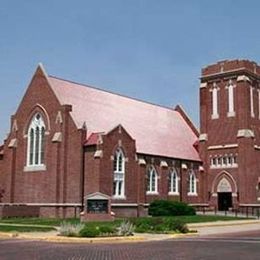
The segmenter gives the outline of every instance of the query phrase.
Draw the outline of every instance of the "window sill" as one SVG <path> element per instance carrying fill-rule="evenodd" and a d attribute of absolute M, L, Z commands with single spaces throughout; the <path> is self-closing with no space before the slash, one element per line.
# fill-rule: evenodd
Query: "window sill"
<path fill-rule="evenodd" d="M 231 164 L 233 165 L 228 165 L 216 166 L 212 166 L 211 164 L 210 169 L 216 169 L 231 168 L 237 168 L 238 166 L 238 164 Z"/>
<path fill-rule="evenodd" d="M 177 196 L 180 195 L 179 192 L 168 192 L 168 196 L 169 195 Z"/>
<path fill-rule="evenodd" d="M 34 166 L 24 166 L 24 172 L 29 172 L 42 171 L 46 171 L 46 165 L 36 165 Z"/>
<path fill-rule="evenodd" d="M 148 195 L 159 195 L 159 193 L 157 192 L 149 192 L 149 191 L 145 193 Z"/>
<path fill-rule="evenodd" d="M 198 196 L 198 194 L 196 193 L 189 193 L 186 195 L 191 196 Z"/>
<path fill-rule="evenodd" d="M 117 200 L 126 200 L 126 196 L 122 196 L 114 195 L 113 194 L 112 199 Z"/>
<path fill-rule="evenodd" d="M 219 115 L 217 114 L 212 114 L 211 117 L 211 119 L 219 119 Z"/>
<path fill-rule="evenodd" d="M 227 117 L 235 117 L 235 115 L 236 115 L 234 111 L 230 112 L 228 112 L 227 115 Z"/>

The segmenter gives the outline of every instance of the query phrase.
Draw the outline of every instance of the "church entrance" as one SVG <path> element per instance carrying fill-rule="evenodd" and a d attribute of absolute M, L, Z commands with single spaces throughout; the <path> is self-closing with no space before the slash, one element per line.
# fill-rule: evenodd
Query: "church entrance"
<path fill-rule="evenodd" d="M 218 210 L 221 211 L 226 211 L 233 207 L 233 195 L 232 197 L 234 191 L 232 189 L 231 183 L 228 175 L 225 176 L 224 174 L 221 179 L 219 181 L 217 187 L 217 195 L 218 201 L 217 199 L 218 206 Z"/>
<path fill-rule="evenodd" d="M 232 192 L 219 192 L 218 195 L 218 210 L 221 211 L 226 211 L 230 208 L 232 208 Z"/>

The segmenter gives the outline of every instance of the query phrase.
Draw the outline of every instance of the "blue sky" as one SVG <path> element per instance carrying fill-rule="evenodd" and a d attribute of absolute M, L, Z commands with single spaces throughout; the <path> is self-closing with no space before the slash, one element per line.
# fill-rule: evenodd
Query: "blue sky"
<path fill-rule="evenodd" d="M 260 35 L 259 30 L 260 18 L 259 14 L 260 2 L 256 0 L 246 1 L 217 0 L 219 1 L 151 0 L 77 0 L 73 1 L 61 0 L 46 0 L 42 1 L 30 0 L 23 1 L 17 0 L 1 0 L 0 11 L 0 79 L 0 141 L 4 138 L 9 130 L 10 120 L 10 115 L 15 113 L 17 107 L 39 62 L 43 63 L 48 74 L 99 87 L 115 92 L 170 107 L 181 104 L 198 127 L 199 119 L 199 106 L 198 91 L 200 71 L 202 67 L 220 60 L 239 58 L 249 59 L 259 62 L 260 56 Z"/>

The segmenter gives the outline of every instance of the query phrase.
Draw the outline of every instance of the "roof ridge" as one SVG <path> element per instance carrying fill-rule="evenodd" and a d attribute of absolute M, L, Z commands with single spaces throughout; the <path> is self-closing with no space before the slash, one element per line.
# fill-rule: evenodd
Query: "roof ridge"
<path fill-rule="evenodd" d="M 169 107 L 158 104 L 153 103 L 148 101 L 133 97 L 118 93 L 108 90 L 103 89 L 99 87 L 87 85 L 88 84 L 81 83 L 71 80 L 64 79 L 56 76 L 50 75 L 47 76 L 58 80 L 64 81 L 81 86 L 87 87 L 93 89 L 103 92 L 104 92 L 115 95 L 129 99 L 137 101 L 143 103 L 166 109 L 167 109 L 173 112 L 176 112 L 174 108 Z"/>

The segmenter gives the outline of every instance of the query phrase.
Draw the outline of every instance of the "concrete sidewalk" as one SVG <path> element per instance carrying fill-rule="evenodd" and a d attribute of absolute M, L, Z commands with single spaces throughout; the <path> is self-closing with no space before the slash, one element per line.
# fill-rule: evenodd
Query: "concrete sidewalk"
<path fill-rule="evenodd" d="M 219 234 L 234 233 L 238 232 L 249 231 L 260 230 L 260 220 L 237 220 L 233 221 L 221 221 L 202 223 L 198 223 L 188 224 L 188 228 L 191 230 L 196 230 L 198 236 L 205 235 Z"/>

